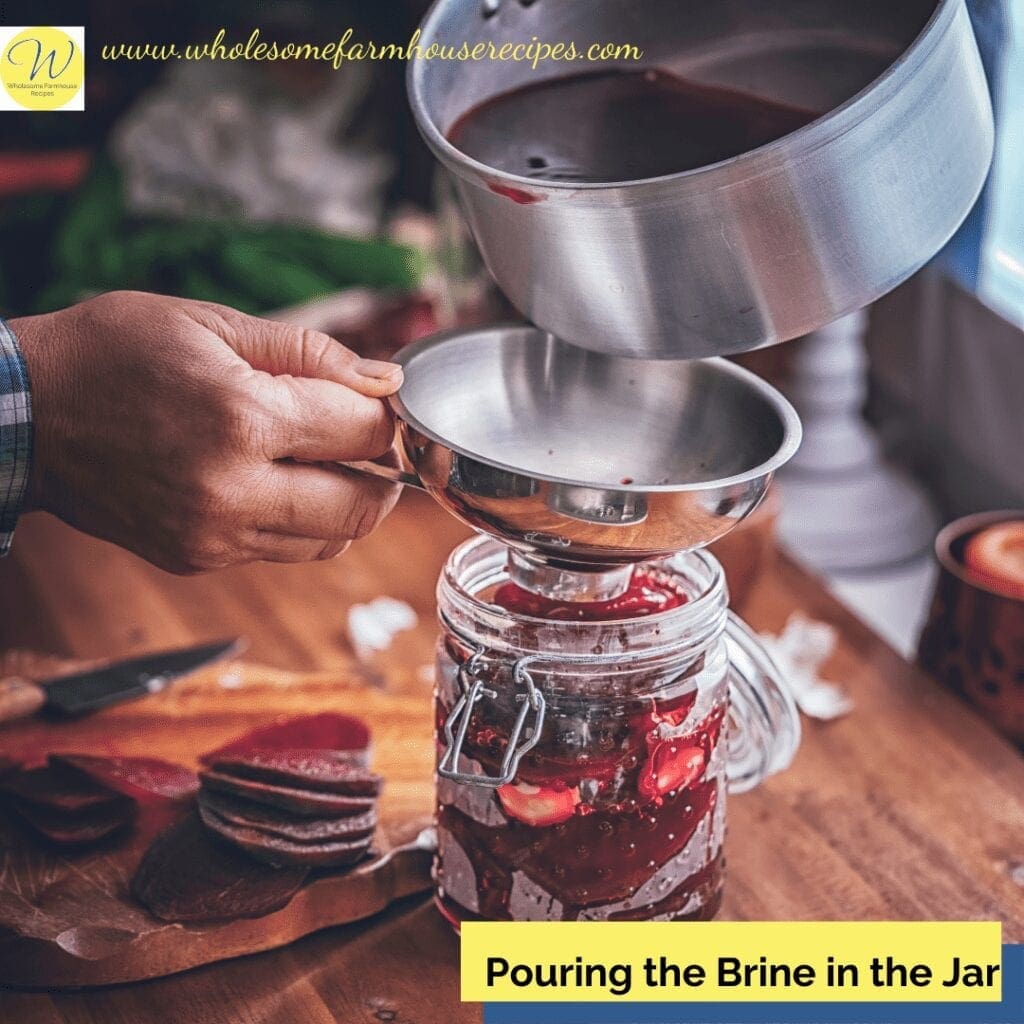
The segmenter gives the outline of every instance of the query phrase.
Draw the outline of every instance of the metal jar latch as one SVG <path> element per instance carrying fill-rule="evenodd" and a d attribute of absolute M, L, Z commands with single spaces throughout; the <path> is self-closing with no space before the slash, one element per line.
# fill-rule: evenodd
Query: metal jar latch
<path fill-rule="evenodd" d="M 460 697 L 446 718 L 443 727 L 446 747 L 437 768 L 439 776 L 451 781 L 491 788 L 496 788 L 510 783 L 515 776 L 521 758 L 539 742 L 544 721 L 546 703 L 543 695 L 536 686 L 527 668 L 531 658 L 520 658 L 513 665 L 513 686 L 523 691 L 514 693 L 514 699 L 520 706 L 514 725 L 509 735 L 500 775 L 495 776 L 457 770 L 474 707 L 480 700 L 497 698 L 497 692 L 487 687 L 477 675 L 484 651 L 478 648 L 473 655 L 459 667 L 457 676 L 461 692 Z M 527 724 L 531 711 L 534 715 L 532 724 Z"/>

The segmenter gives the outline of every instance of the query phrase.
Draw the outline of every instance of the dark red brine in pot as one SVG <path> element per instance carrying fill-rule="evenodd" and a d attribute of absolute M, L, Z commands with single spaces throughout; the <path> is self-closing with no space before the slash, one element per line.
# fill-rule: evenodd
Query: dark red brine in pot
<path fill-rule="evenodd" d="M 678 626 L 695 585 L 663 567 L 638 567 L 625 594 L 606 602 L 555 601 L 522 589 L 506 578 L 447 603 L 444 576 L 440 591 L 443 630 L 438 652 L 437 707 L 439 757 L 444 746 L 444 723 L 461 691 L 457 670 L 474 658 L 472 676 L 483 680 L 492 695 L 474 704 L 457 769 L 478 776 L 498 776 L 520 705 L 514 666 L 520 656 L 547 704 L 539 742 L 523 755 L 512 782 L 497 787 L 438 778 L 438 905 L 454 924 L 466 919 L 566 920 L 711 919 L 720 905 L 723 865 L 726 727 L 728 707 L 727 659 L 717 638 L 702 645 Z M 513 645 L 503 650 L 490 649 L 491 628 Z M 477 635 L 469 635 L 476 601 L 480 617 Z"/>
<path fill-rule="evenodd" d="M 818 113 L 744 92 L 690 81 L 663 70 L 602 69 L 536 81 L 485 100 L 460 116 L 446 133 L 449 141 L 468 156 L 496 170 L 542 181 L 589 182 L 621 182 L 654 178 L 708 166 L 766 145 L 812 122 Z M 507 192 L 508 185 L 493 188 L 520 203 L 540 198 L 519 189 L 519 196 Z"/>

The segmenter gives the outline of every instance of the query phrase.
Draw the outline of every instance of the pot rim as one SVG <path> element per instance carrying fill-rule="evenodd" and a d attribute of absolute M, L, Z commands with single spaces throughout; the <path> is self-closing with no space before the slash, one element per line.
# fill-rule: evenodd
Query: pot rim
<path fill-rule="evenodd" d="M 479 184 L 481 179 L 547 197 L 577 195 L 581 193 L 606 193 L 621 190 L 658 192 L 662 186 L 691 185 L 694 192 L 752 178 L 803 157 L 848 132 L 881 109 L 922 66 L 951 27 L 965 0 L 937 0 L 937 5 L 919 34 L 883 72 L 850 98 L 795 131 L 756 148 L 715 163 L 667 175 L 624 181 L 602 182 L 565 182 L 531 178 L 494 168 L 469 156 L 450 142 L 427 113 L 423 96 L 422 59 L 409 60 L 406 77 L 408 99 L 418 130 L 437 158 L 451 171 L 466 180 Z M 435 0 L 420 24 L 424 46 L 433 40 L 433 22 L 444 0 Z"/>

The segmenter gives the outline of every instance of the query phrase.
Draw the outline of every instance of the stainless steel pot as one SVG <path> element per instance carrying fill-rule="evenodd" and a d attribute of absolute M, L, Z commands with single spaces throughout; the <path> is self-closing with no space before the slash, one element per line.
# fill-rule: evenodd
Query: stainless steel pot
<path fill-rule="evenodd" d="M 576 345 L 619 355 L 683 359 L 748 350 L 804 334 L 879 298 L 921 266 L 947 241 L 977 198 L 991 160 L 993 131 L 989 96 L 964 0 L 713 0 L 532 0 L 437 0 L 423 22 L 421 44 L 528 40 L 635 43 L 644 49 L 643 62 L 704 84 L 721 86 L 828 113 L 789 136 L 733 159 L 690 172 L 618 184 L 549 182 L 503 173 L 473 161 L 447 142 L 445 134 L 466 109 L 526 82 L 568 74 L 567 65 L 421 59 L 410 61 L 408 83 L 413 113 L 429 146 L 453 175 L 473 233 L 492 276 L 515 305 L 539 326 Z M 571 70 L 603 65 L 577 62 Z"/>

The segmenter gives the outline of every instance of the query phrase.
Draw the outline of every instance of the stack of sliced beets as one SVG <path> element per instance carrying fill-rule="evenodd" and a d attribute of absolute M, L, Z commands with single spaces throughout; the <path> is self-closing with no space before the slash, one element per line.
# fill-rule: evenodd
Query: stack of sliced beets
<path fill-rule="evenodd" d="M 186 768 L 149 758 L 104 758 L 87 755 L 50 755 L 46 766 L 11 772 L 0 785 L 0 797 L 35 833 L 54 845 L 65 847 L 82 847 L 90 845 L 122 831 L 135 819 L 138 803 L 154 800 L 176 800 L 191 796 L 198 786 L 195 774 Z"/>
<path fill-rule="evenodd" d="M 352 866 L 369 852 L 376 824 L 381 779 L 368 770 L 370 734 L 366 724 L 351 716 L 328 713 L 276 722 L 248 733 L 202 758 L 201 782 L 190 768 L 151 758 L 105 757 L 86 754 L 52 754 L 44 766 L 28 768 L 0 754 L 0 806 L 12 810 L 37 838 L 77 856 L 102 841 L 116 842 L 127 834 L 148 845 L 132 879 L 131 892 L 153 915 L 164 920 L 192 922 L 262 916 L 286 905 L 314 868 Z"/>
<path fill-rule="evenodd" d="M 370 734 L 364 723 L 349 715 L 327 713 L 275 723 L 254 731 L 204 756 L 198 804 L 202 822 L 219 837 L 256 859 L 275 866 L 335 868 L 352 865 L 368 854 L 377 822 L 377 805 L 382 779 L 368 769 Z"/>

